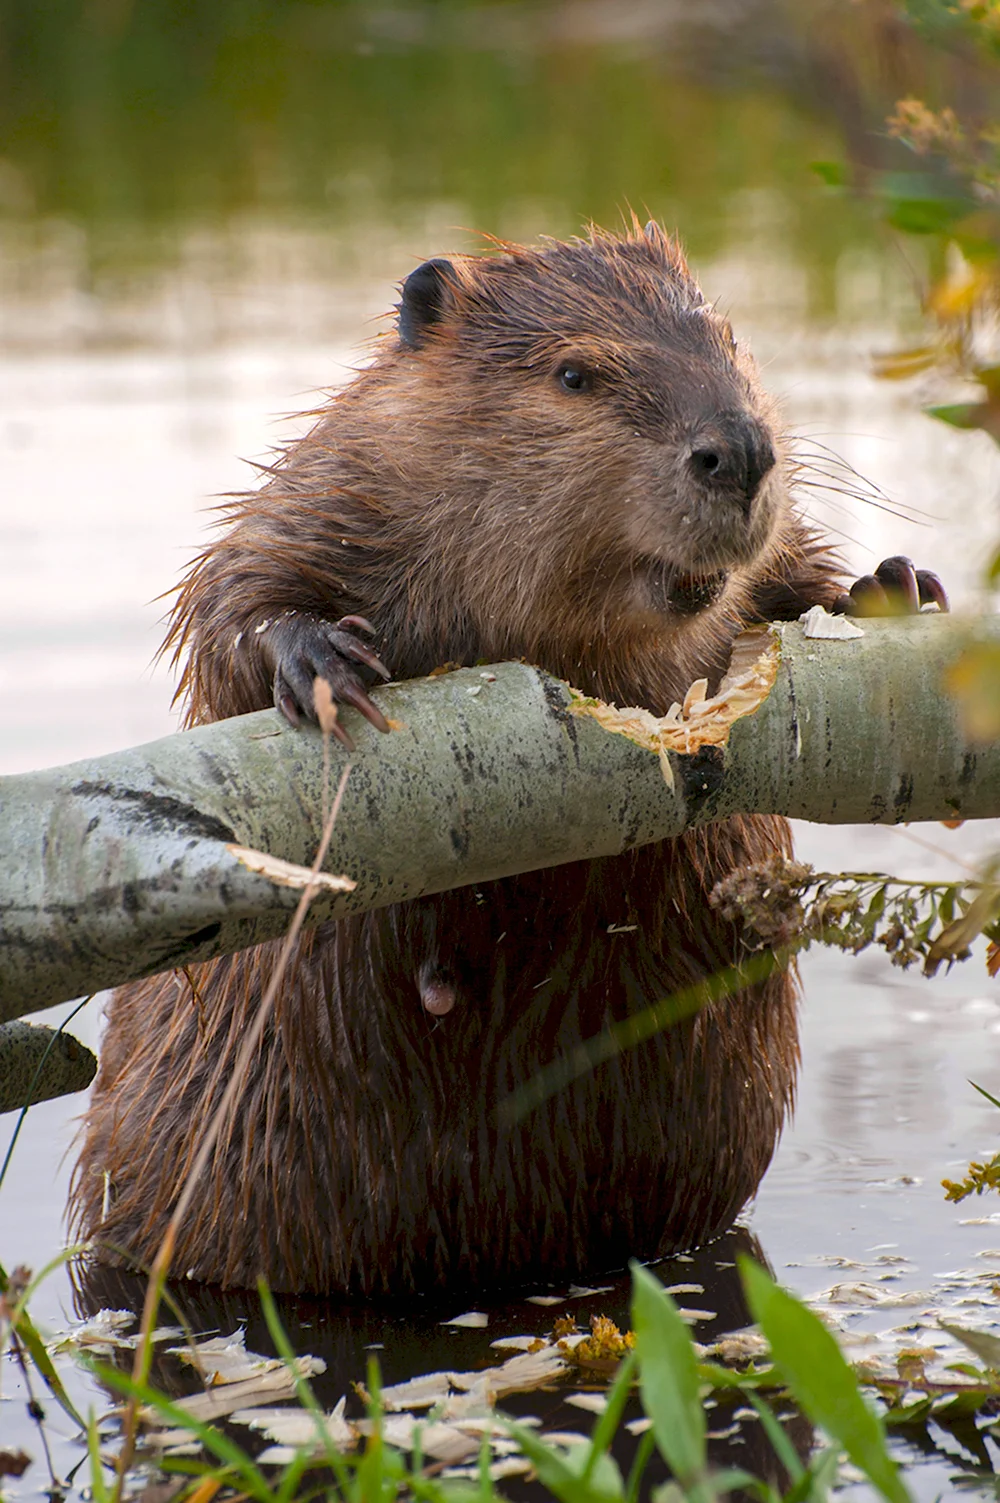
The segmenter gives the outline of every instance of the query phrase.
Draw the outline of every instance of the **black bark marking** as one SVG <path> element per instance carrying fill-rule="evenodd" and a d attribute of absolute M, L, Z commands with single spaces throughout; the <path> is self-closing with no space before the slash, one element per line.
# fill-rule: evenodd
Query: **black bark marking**
<path fill-rule="evenodd" d="M 896 822 L 903 821 L 912 802 L 914 791 L 914 783 L 912 775 L 908 773 L 901 774 L 899 785 L 894 800 L 894 807 L 896 815 Z"/>
<path fill-rule="evenodd" d="M 721 789 L 724 780 L 725 766 L 722 749 L 716 746 L 703 746 L 691 755 L 678 754 L 677 760 L 681 776 L 682 793 L 685 801 L 694 806 L 701 804 Z"/>
<path fill-rule="evenodd" d="M 567 734 L 573 747 L 574 761 L 579 767 L 579 753 L 578 728 L 575 716 L 569 711 L 566 684 L 537 669 L 537 676 L 542 692 L 546 711 Z"/>
<path fill-rule="evenodd" d="M 216 939 L 221 931 L 221 923 L 212 923 L 177 941 L 172 949 L 167 955 L 158 957 L 153 968 L 145 974 L 152 974 L 171 969 L 185 962 L 193 952 Z"/>
<path fill-rule="evenodd" d="M 145 825 L 154 833 L 177 833 L 188 832 L 206 839 L 217 839 L 229 842 L 236 841 L 235 831 L 222 820 L 177 797 L 115 786 L 111 784 L 83 780 L 72 786 L 71 792 L 78 797 L 106 799 L 117 806 L 126 822 L 135 827 Z"/>

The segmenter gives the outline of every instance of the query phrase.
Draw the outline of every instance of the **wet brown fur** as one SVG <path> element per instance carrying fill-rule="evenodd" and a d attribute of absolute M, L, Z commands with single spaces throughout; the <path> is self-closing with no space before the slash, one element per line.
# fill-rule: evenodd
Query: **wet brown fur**
<path fill-rule="evenodd" d="M 274 466 L 264 487 L 231 503 L 227 528 L 194 564 L 180 590 L 168 640 L 183 663 L 189 724 L 270 705 L 272 675 L 254 627 L 288 609 L 334 620 L 357 611 L 376 623 L 379 651 L 397 677 L 419 676 L 442 664 L 526 658 L 602 697 L 663 712 L 698 676 L 718 677 L 734 635 L 747 620 L 791 615 L 840 591 L 835 560 L 797 517 L 784 482 L 793 465 L 751 359 L 701 297 L 674 242 L 635 226 L 628 232 L 452 260 L 446 312 L 417 349 L 387 335 L 374 359 Z M 793 1094 L 798 1051 L 793 979 L 780 975 L 601 1065 L 512 1128 L 500 1125 L 495 1104 L 580 1041 L 734 959 L 741 939 L 707 904 L 707 892 L 732 867 L 789 849 L 784 821 L 759 818 L 728 822 L 622 856 L 455 891 L 322 927 L 301 937 L 253 1067 L 180 1238 L 174 1266 L 200 1280 L 245 1287 L 263 1273 L 275 1289 L 385 1294 L 586 1273 L 693 1245 L 721 1232 L 758 1187 Z M 168 973 L 115 994 L 73 1193 L 74 1227 L 103 1245 L 102 1257 L 151 1259 L 273 966 L 274 944 L 196 967 L 197 1008 L 185 977 Z M 754 414 L 771 429 L 780 461 L 743 529 L 691 509 L 687 535 L 678 523 L 682 437 L 734 407 Z M 652 554 L 680 573 L 729 567 L 722 599 L 688 617 L 658 607 L 641 561 Z M 551 372 L 565 356 L 588 363 L 598 385 L 583 398 L 559 391 Z M 441 976 L 456 990 L 457 1006 L 438 1022 L 421 1007 L 420 985 Z M 102 1221 L 105 1170 L 112 1188 Z"/>

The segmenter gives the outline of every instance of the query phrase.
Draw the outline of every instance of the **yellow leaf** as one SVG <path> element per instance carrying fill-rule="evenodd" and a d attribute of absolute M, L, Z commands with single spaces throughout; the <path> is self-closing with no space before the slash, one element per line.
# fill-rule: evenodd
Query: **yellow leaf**
<path fill-rule="evenodd" d="M 958 659 L 946 672 L 945 685 L 947 692 L 956 700 L 964 734 L 971 740 L 982 743 L 1000 739 L 1000 646 L 990 643 L 980 643 L 967 647 Z"/>
<path fill-rule="evenodd" d="M 993 918 L 1000 907 L 1000 887 L 990 886 L 982 890 L 972 902 L 966 912 L 943 929 L 929 948 L 927 958 L 928 967 L 947 959 L 955 958 L 966 950 Z"/>
<path fill-rule="evenodd" d="M 938 358 L 938 351 L 933 345 L 872 357 L 872 372 L 877 378 L 889 380 L 904 380 L 933 367 Z"/>

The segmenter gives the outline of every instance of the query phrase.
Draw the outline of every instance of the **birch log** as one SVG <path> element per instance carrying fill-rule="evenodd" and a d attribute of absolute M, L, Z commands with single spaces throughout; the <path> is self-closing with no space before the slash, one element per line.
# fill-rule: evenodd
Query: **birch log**
<path fill-rule="evenodd" d="M 374 696 L 398 729 L 381 736 L 350 709 L 343 716 L 357 746 L 325 869 L 354 879 L 353 892 L 317 894 L 309 914 L 312 922 L 533 869 L 617 853 L 735 813 L 780 813 L 831 824 L 1000 816 L 1000 744 L 974 746 L 965 740 L 941 677 L 969 640 L 1000 642 L 1000 621 L 921 617 L 864 623 L 864 636 L 852 641 L 810 641 L 798 625 L 775 627 L 780 661 L 774 686 L 759 710 L 735 722 L 727 746 L 670 757 L 671 781 L 651 752 L 571 712 L 568 687 L 539 670 L 516 662 L 388 686 Z M 291 730 L 274 711 L 264 711 L 72 766 L 0 779 L 0 1021 L 97 989 L 244 947 L 282 933 L 299 895 L 245 866 L 231 848 L 238 844 L 307 866 L 319 842 L 324 794 L 324 750 L 318 730 Z M 334 785 L 348 757 L 334 741 L 330 778 Z"/>

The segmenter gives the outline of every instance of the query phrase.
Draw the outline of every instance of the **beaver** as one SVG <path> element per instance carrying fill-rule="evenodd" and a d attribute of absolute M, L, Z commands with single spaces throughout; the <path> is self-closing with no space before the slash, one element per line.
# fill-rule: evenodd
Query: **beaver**
<path fill-rule="evenodd" d="M 677 243 L 657 225 L 622 230 L 425 262 L 404 280 L 393 331 L 380 339 L 374 358 L 275 462 L 261 487 L 232 501 L 224 527 L 180 585 L 166 644 L 177 654 L 189 725 L 276 705 L 291 723 L 313 718 L 314 677 L 383 731 L 388 725 L 368 692 L 379 678 L 424 676 L 441 666 L 523 658 L 601 698 L 665 713 L 695 679 L 719 680 L 735 636 L 749 623 L 836 603 L 844 587 L 836 555 L 795 510 L 789 445 L 749 353 L 700 290 Z M 746 940 L 707 900 L 727 872 L 791 850 L 784 820 L 734 818 L 621 856 L 548 869 L 319 925 L 299 938 L 261 1044 L 177 1243 L 174 1266 L 205 1283 L 368 1296 L 562 1279 L 696 1246 L 722 1233 L 759 1186 L 793 1097 L 798 1057 L 795 981 L 778 973 L 602 1064 L 520 1120 L 508 1121 L 497 1106 L 573 1046 L 739 958 Z M 106 1261 L 151 1261 L 279 953 L 276 942 L 121 988 L 114 996 L 71 1198 L 74 1227 Z"/>

